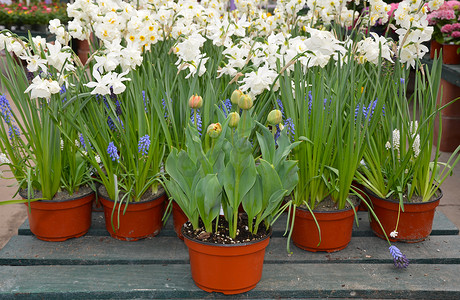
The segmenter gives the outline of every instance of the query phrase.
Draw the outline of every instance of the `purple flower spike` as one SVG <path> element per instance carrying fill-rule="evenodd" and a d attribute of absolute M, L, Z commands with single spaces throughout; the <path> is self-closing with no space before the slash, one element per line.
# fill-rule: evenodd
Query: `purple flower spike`
<path fill-rule="evenodd" d="M 107 149 L 107 152 L 112 159 L 112 161 L 119 161 L 119 156 L 117 148 L 114 144 L 113 142 L 110 142 Z"/>
<path fill-rule="evenodd" d="M 393 245 L 389 247 L 390 254 L 394 257 L 393 258 L 395 267 L 400 268 L 407 268 L 408 264 L 409 266 L 409 261 L 406 257 L 396 246 Z"/>
<path fill-rule="evenodd" d="M 147 155 L 149 150 L 150 143 L 150 139 L 149 135 L 144 135 L 146 136 L 141 137 L 138 144 L 138 152 L 144 154 L 142 155 Z"/>

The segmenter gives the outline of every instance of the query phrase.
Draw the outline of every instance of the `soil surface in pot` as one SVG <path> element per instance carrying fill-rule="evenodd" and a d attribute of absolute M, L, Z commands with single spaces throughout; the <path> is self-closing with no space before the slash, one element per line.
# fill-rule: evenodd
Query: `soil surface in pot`
<path fill-rule="evenodd" d="M 79 191 L 75 191 L 72 195 L 68 194 L 67 190 L 58 191 L 55 195 L 51 200 L 54 201 L 64 201 L 66 200 L 79 198 L 90 193 L 91 193 L 92 189 L 88 186 L 82 186 L 77 190 Z M 35 189 L 34 193 L 33 198 L 41 198 L 42 196 L 42 192 Z M 20 195 L 26 199 L 27 197 L 27 189 L 24 189 L 20 191 Z"/>
<path fill-rule="evenodd" d="M 230 238 L 229 234 L 228 223 L 223 216 L 219 217 L 218 229 L 217 232 L 211 233 L 206 232 L 201 220 L 199 224 L 200 228 L 193 230 L 192 224 L 189 222 L 184 223 L 184 229 L 183 234 L 192 239 L 213 244 L 234 244 L 247 243 L 265 238 L 266 236 L 270 234 L 266 229 L 265 224 L 261 223 L 258 229 L 258 233 L 254 235 L 248 231 L 248 219 L 246 214 L 240 214 L 239 217 L 237 229 L 237 235 L 235 239 Z M 213 224 L 213 228 L 215 228 L 215 221 Z"/>
<path fill-rule="evenodd" d="M 314 211 L 337 211 L 341 210 L 337 207 L 337 203 L 334 202 L 331 197 L 327 196 L 324 200 L 317 204 L 317 205 L 314 209 Z M 355 196 L 350 196 L 350 199 L 353 204 L 353 206 L 355 206 L 359 204 L 359 198 Z M 350 209 L 351 207 L 350 203 L 348 202 L 347 202 L 344 209 Z M 300 208 L 304 209 L 308 209 L 305 205 L 301 205 Z"/>
<path fill-rule="evenodd" d="M 141 197 L 139 202 L 144 202 L 149 201 L 156 198 L 161 195 L 164 191 L 163 187 L 159 186 L 157 193 L 153 194 L 151 193 L 151 189 L 148 189 Z M 107 192 L 106 188 L 102 185 L 98 188 L 98 191 L 99 195 L 100 195 L 106 199 L 110 199 L 111 200 Z M 119 199 L 123 199 L 123 198 L 126 193 L 124 192 L 119 192 Z"/>
<path fill-rule="evenodd" d="M 424 199 L 420 196 L 412 196 L 412 197 L 409 202 L 406 194 L 404 194 L 403 197 L 403 203 L 422 203 L 422 199 Z M 434 200 L 440 197 L 441 193 L 439 190 L 429 199 L 430 200 L 425 202 L 429 202 Z M 391 195 L 390 200 L 394 201 L 399 202 L 399 198 L 397 197 L 392 196 Z"/>

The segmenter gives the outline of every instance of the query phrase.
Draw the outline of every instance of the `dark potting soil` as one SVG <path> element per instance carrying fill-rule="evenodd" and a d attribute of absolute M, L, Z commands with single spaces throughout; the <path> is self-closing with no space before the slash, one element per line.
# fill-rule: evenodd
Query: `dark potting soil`
<path fill-rule="evenodd" d="M 183 234 L 189 238 L 196 240 L 213 244 L 233 244 L 248 243 L 254 241 L 260 240 L 268 236 L 270 232 L 266 230 L 265 224 L 261 223 L 259 226 L 257 234 L 254 235 L 248 231 L 248 219 L 246 214 L 240 214 L 239 217 L 237 229 L 237 235 L 233 240 L 229 235 L 228 223 L 223 216 L 219 216 L 218 229 L 216 232 L 210 233 L 206 232 L 203 224 L 200 219 L 199 229 L 194 230 L 190 222 L 185 222 L 184 227 Z M 213 224 L 213 228 L 215 228 L 215 221 Z"/>
<path fill-rule="evenodd" d="M 412 197 L 409 201 L 407 195 L 403 195 L 403 203 L 422 203 L 423 197 L 419 196 L 412 196 Z M 440 197 L 441 193 L 438 189 L 436 192 L 427 202 L 432 201 L 433 201 L 439 197 Z M 394 201 L 399 202 L 399 198 L 397 197 L 392 196 L 391 195 L 390 200 Z"/>
<path fill-rule="evenodd" d="M 157 193 L 153 194 L 151 191 L 151 189 L 147 190 L 141 197 L 139 202 L 145 202 L 156 198 L 162 194 L 164 193 L 164 191 L 163 187 L 160 186 L 158 189 Z M 98 189 L 98 194 L 100 195 L 106 199 L 110 199 L 110 198 L 105 187 L 102 184 Z M 123 199 L 123 197 L 125 194 L 124 192 L 120 192 L 119 195 L 119 199 Z"/>
<path fill-rule="evenodd" d="M 85 195 L 90 193 L 93 190 L 88 186 L 81 186 L 80 188 L 71 195 L 67 192 L 67 190 L 58 191 L 55 195 L 51 200 L 54 201 L 63 201 L 73 199 L 80 198 Z M 35 189 L 34 193 L 33 198 L 42 198 L 42 192 Z M 20 191 L 20 195 L 25 198 L 27 198 L 27 189 L 24 189 Z"/>
<path fill-rule="evenodd" d="M 317 205 L 314 209 L 314 211 L 336 211 L 340 210 L 337 205 L 332 199 L 332 198 L 328 196 L 324 200 L 317 204 Z M 359 198 L 355 196 L 351 196 L 349 197 L 354 206 L 358 205 L 359 203 Z M 349 202 L 347 202 L 344 209 L 348 209 L 352 207 L 351 206 Z M 307 209 L 306 205 L 301 205 L 300 208 L 305 209 Z"/>

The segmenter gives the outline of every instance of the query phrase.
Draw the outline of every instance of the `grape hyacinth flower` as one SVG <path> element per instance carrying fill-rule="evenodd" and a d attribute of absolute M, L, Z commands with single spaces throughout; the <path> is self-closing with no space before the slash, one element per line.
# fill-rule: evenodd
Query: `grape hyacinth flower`
<path fill-rule="evenodd" d="M 147 106 L 149 103 L 149 99 L 147 98 L 146 100 L 146 94 L 144 89 L 142 92 L 143 101 L 144 105 L 144 108 L 145 112 L 148 112 L 148 108 Z M 163 101 L 164 103 L 164 100 Z"/>
<path fill-rule="evenodd" d="M 199 109 L 193 110 L 195 109 L 191 109 L 191 121 L 196 127 L 199 132 L 199 133 L 201 137 L 202 125 L 202 120 L 200 115 L 200 111 Z"/>
<path fill-rule="evenodd" d="M 5 123 L 8 125 L 9 129 L 9 136 L 10 140 L 14 140 L 12 139 L 20 136 L 20 132 L 18 127 L 14 124 L 13 116 L 11 112 L 11 107 L 8 100 L 5 95 L 0 95 L 0 115 Z"/>
<path fill-rule="evenodd" d="M 113 142 L 110 142 L 107 149 L 107 152 L 112 159 L 112 161 L 119 161 L 119 156 L 118 151 L 116 147 Z"/>
<path fill-rule="evenodd" d="M 277 103 L 280 111 L 281 111 L 282 116 L 284 119 L 284 107 L 281 100 L 279 99 L 277 99 Z"/>
<path fill-rule="evenodd" d="M 79 137 L 79 139 L 81 147 L 86 150 L 86 143 L 84 138 L 82 134 L 80 132 Z M 91 143 L 89 143 L 89 144 L 91 148 Z"/>
<path fill-rule="evenodd" d="M 395 246 L 393 245 L 389 247 L 390 254 L 392 255 L 395 267 L 400 268 L 407 268 L 408 264 L 409 266 L 409 261 L 404 254 L 400 253 L 402 252 Z"/>
<path fill-rule="evenodd" d="M 287 132 L 291 137 L 292 142 L 294 140 L 295 132 L 295 127 L 293 122 L 291 118 L 287 118 L 289 119 L 286 119 L 284 125 L 287 129 Z"/>
<path fill-rule="evenodd" d="M 138 145 L 138 152 L 144 154 L 142 155 L 147 155 L 149 150 L 150 143 L 150 139 L 149 135 L 145 135 L 140 138 Z"/>
<path fill-rule="evenodd" d="M 227 99 L 221 102 L 220 107 L 223 112 L 226 118 L 230 112 L 231 112 L 232 107 L 232 104 L 230 99 Z"/>

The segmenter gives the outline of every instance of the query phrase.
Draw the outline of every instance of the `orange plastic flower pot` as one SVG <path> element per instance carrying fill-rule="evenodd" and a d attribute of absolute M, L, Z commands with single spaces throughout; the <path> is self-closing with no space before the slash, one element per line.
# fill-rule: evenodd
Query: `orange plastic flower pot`
<path fill-rule="evenodd" d="M 127 205 L 117 203 L 116 206 L 114 201 L 101 196 L 99 198 L 104 208 L 104 212 L 106 228 L 112 237 L 116 239 L 128 241 L 136 241 L 143 238 L 152 237 L 158 234 L 162 227 L 162 218 L 164 211 L 164 204 L 166 197 L 166 193 L 161 193 L 159 196 L 148 201 L 140 202 L 132 202 Z"/>
<path fill-rule="evenodd" d="M 231 244 L 219 245 L 206 243 L 190 239 L 185 235 L 185 243 L 189 249 L 189 253 L 192 276 L 195 283 L 199 288 L 208 292 L 220 292 L 229 295 L 242 293 L 253 289 L 261 279 L 262 273 L 265 250 L 269 242 L 269 236 L 261 240 L 253 242 L 241 244 Z"/>
<path fill-rule="evenodd" d="M 94 192 L 79 197 L 67 200 L 43 200 L 31 202 L 28 211 L 28 218 L 31 231 L 38 239 L 46 241 L 64 241 L 68 239 L 82 236 L 87 233 L 91 225 L 91 209 L 94 196 Z M 25 203 L 28 207 L 29 203 Z"/>
<path fill-rule="evenodd" d="M 438 58 L 441 51 L 442 47 L 442 44 L 439 43 L 435 40 L 431 40 L 430 47 L 430 58 L 433 59 L 435 58 L 435 52 Z"/>
<path fill-rule="evenodd" d="M 334 252 L 344 249 L 350 242 L 352 233 L 354 218 L 354 214 L 357 208 L 352 208 L 336 211 L 313 211 L 320 228 L 320 233 L 313 217 L 309 210 L 300 208 L 296 208 L 294 225 L 292 235 L 292 239 L 295 245 L 300 248 L 308 251 L 315 252 L 323 251 L 328 252 Z"/>
<path fill-rule="evenodd" d="M 434 215 L 436 208 L 439 204 L 442 194 L 440 189 L 440 196 L 431 201 L 419 203 L 404 203 L 404 211 L 400 211 L 398 227 L 396 228 L 398 220 L 398 212 L 400 209 L 399 202 L 386 199 L 381 199 L 374 194 L 368 191 L 369 196 L 370 196 L 375 214 L 382 225 L 390 241 L 396 241 L 413 243 L 425 240 L 431 233 Z M 378 237 L 385 239 L 382 228 L 371 214 L 370 223 L 371 228 Z M 398 233 L 396 237 L 391 237 L 390 233 L 396 230 Z"/>
<path fill-rule="evenodd" d="M 457 53 L 457 51 L 460 47 L 460 45 L 456 45 L 444 44 L 443 46 L 442 44 L 443 54 L 443 62 L 444 64 L 455 65 L 460 64 L 460 53 Z"/>
<path fill-rule="evenodd" d="M 173 213 L 173 221 L 174 229 L 177 235 L 180 239 L 184 240 L 184 238 L 182 235 L 181 231 L 182 227 L 188 220 L 188 218 L 184 213 L 180 207 L 176 202 L 173 202 L 172 215 Z"/>

